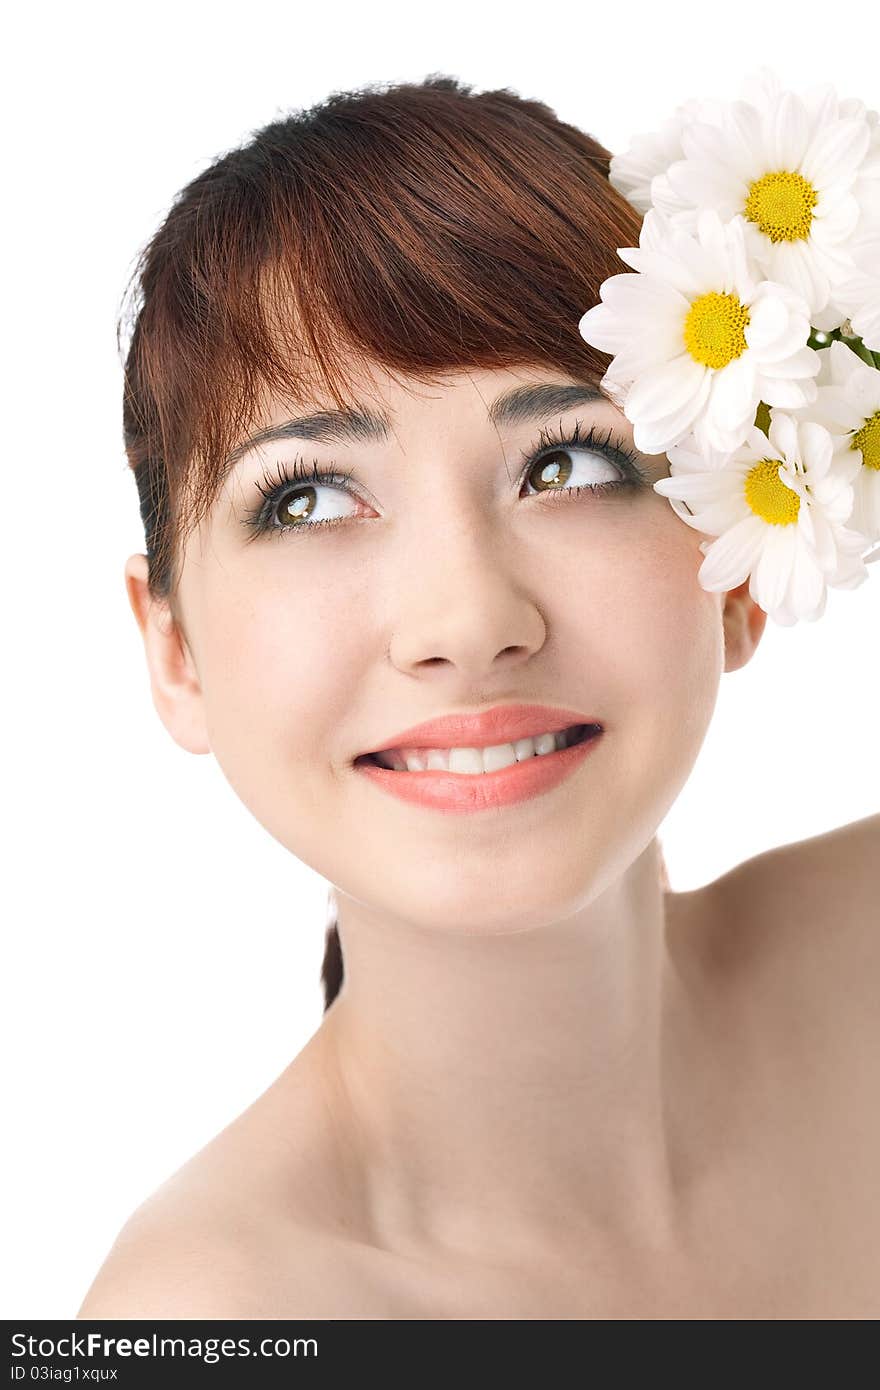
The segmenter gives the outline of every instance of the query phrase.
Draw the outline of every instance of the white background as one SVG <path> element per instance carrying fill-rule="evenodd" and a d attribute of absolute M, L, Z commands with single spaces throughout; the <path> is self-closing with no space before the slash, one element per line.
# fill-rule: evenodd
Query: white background
<path fill-rule="evenodd" d="M 615 151 L 691 96 L 735 97 L 742 77 L 760 62 L 772 65 L 788 86 L 832 80 L 840 93 L 880 105 L 867 5 L 775 7 L 749 0 L 725 6 L 668 2 L 637 14 L 632 6 L 401 5 L 165 4 L 38 6 L 7 20 L 4 140 L 4 519 L 4 1008 L 3 1280 L 0 1317 L 72 1317 L 120 1225 L 141 1200 L 253 1100 L 299 1051 L 321 1020 L 320 976 L 327 884 L 287 854 L 239 802 L 210 756 L 189 756 L 170 740 L 152 706 L 141 639 L 124 593 L 123 562 L 143 545 L 135 486 L 124 460 L 115 322 L 134 257 L 164 216 L 174 194 L 209 163 L 264 124 L 341 89 L 444 72 L 483 88 L 505 86 L 546 102 Z M 660 831 L 674 889 L 694 888 L 754 853 L 874 813 L 880 806 L 877 688 L 880 566 L 857 592 L 831 592 L 824 619 L 787 630 L 770 625 L 754 662 L 723 679 L 716 716 L 690 782 Z"/>

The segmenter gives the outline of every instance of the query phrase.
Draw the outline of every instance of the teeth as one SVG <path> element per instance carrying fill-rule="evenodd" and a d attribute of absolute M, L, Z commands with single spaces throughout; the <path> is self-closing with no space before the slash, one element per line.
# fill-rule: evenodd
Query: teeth
<path fill-rule="evenodd" d="M 542 756 L 568 746 L 569 729 L 555 732 L 549 732 L 503 744 L 484 748 L 468 747 L 445 749 L 421 749 L 405 748 L 383 751 L 375 756 L 381 766 L 397 771 L 415 771 L 436 770 L 471 775 L 494 771 L 535 756 Z"/>

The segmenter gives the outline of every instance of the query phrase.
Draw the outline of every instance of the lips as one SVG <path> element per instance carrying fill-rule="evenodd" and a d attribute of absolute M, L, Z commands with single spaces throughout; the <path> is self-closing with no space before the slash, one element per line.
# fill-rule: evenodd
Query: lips
<path fill-rule="evenodd" d="M 602 729 L 603 725 L 596 717 L 577 710 L 545 705 L 500 705 L 475 713 L 455 713 L 402 730 L 358 757 L 355 761 L 359 762 L 377 753 L 402 747 L 419 748 L 486 747 L 506 743 L 548 732 L 557 732 L 575 725 L 586 724 Z"/>
<path fill-rule="evenodd" d="M 603 731 L 595 726 L 592 735 L 559 747 L 555 751 L 531 756 L 494 770 L 470 774 L 440 769 L 402 772 L 379 765 L 378 754 L 356 759 L 357 774 L 382 793 L 424 810 L 455 814 L 485 812 L 491 814 L 531 802 L 535 798 L 551 794 L 575 774 L 584 763 L 590 760 L 594 749 L 602 743 Z"/>

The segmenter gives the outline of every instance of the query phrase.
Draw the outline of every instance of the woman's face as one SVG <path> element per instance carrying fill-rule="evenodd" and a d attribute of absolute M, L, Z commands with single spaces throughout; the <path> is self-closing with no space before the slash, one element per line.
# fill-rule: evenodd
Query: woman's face
<path fill-rule="evenodd" d="M 605 399 L 544 401 L 543 409 L 497 420 L 489 412 L 501 395 L 526 386 L 579 385 L 562 372 L 531 367 L 449 374 L 440 385 L 398 384 L 378 368 L 361 372 L 363 409 L 389 420 L 386 438 L 272 439 L 238 458 L 208 519 L 186 544 L 178 604 L 200 687 L 194 697 L 206 741 L 241 800 L 277 840 L 341 891 L 384 916 L 443 930 L 515 930 L 570 915 L 621 875 L 645 848 L 689 775 L 712 715 L 725 658 L 720 595 L 705 592 L 697 582 L 702 535 L 683 523 L 650 484 L 669 471 L 666 455 L 637 455 L 645 485 L 590 493 L 589 487 L 625 476 L 603 440 L 633 452 L 632 429 L 620 410 Z M 400 800 L 355 766 L 354 759 L 425 719 L 519 702 L 565 707 L 599 719 L 605 731 L 572 773 L 551 789 L 506 806 L 462 814 Z M 299 456 L 307 468 L 352 473 L 348 486 L 299 479 L 269 506 L 260 491 Z M 581 439 L 594 427 L 600 443 L 547 449 L 540 432 L 569 437 L 579 422 Z M 316 401 L 271 410 L 266 427 L 331 406 Z M 257 533 L 247 523 L 260 511 L 274 530 Z M 546 477 L 566 480 L 549 498 Z"/>

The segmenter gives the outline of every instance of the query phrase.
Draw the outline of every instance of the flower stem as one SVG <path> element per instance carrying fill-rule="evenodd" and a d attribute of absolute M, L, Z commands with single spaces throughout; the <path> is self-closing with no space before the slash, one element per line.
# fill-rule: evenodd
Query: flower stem
<path fill-rule="evenodd" d="M 841 340 L 848 347 L 862 360 L 868 365 L 876 368 L 878 364 L 877 359 L 878 354 L 874 354 L 871 350 L 865 347 L 861 337 L 855 336 L 841 335 Z"/>

